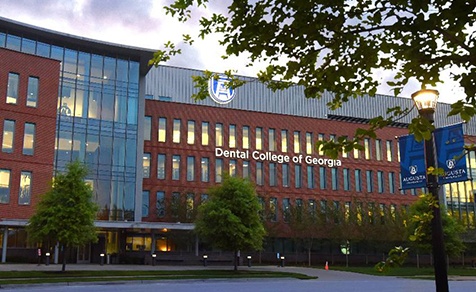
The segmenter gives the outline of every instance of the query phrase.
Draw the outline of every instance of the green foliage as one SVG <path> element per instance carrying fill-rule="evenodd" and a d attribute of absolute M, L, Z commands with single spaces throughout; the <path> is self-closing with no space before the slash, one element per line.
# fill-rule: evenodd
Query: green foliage
<path fill-rule="evenodd" d="M 334 93 L 334 98 L 327 105 L 331 110 L 339 108 L 350 99 L 368 95 L 375 96 L 378 86 L 385 82 L 397 96 L 411 79 L 416 79 L 423 86 L 434 86 L 441 81 L 442 70 L 451 70 L 450 77 L 462 86 L 466 97 L 453 104 L 450 115 L 460 115 L 463 120 L 468 121 L 476 114 L 476 57 L 474 24 L 476 20 L 476 1 L 441 0 L 403 1 L 377 0 L 356 1 L 352 0 L 332 1 L 327 0 L 307 1 L 294 1 L 270 0 L 252 1 L 232 0 L 225 13 L 220 5 L 207 7 L 207 0 L 177 0 L 165 8 L 167 13 L 184 22 L 192 17 L 192 7 L 206 6 L 210 17 L 201 16 L 198 37 L 214 36 L 226 50 L 225 57 L 242 55 L 247 56 L 250 65 L 259 62 L 269 65 L 258 74 L 258 79 L 274 91 L 297 85 L 303 86 L 306 98 L 319 98 L 326 92 Z M 356 133 L 357 138 L 351 141 L 323 142 L 326 156 L 335 157 L 339 151 L 347 151 L 358 146 L 360 139 L 374 136 L 376 131 L 402 115 L 402 109 L 391 109 L 387 114 L 388 118 L 382 118 L 363 133 Z M 431 124 L 421 119 L 414 119 L 409 130 L 419 139 L 429 139 Z M 169 44 L 153 58 L 152 64 L 157 65 L 177 52 Z M 200 92 L 192 97 L 198 99 L 207 98 L 205 83 L 206 79 L 198 78 L 195 83 Z M 383 69 L 389 74 L 387 81 L 377 78 Z M 190 44 L 190 36 L 183 41 Z"/>
<path fill-rule="evenodd" d="M 250 181 L 241 178 L 225 175 L 222 184 L 209 190 L 209 198 L 206 202 L 199 206 L 197 219 L 195 223 L 195 230 L 199 236 L 217 248 L 227 251 L 250 250 L 260 250 L 262 247 L 263 239 L 265 232 L 262 222 L 259 216 L 260 206 L 256 195 L 255 188 Z"/>
<path fill-rule="evenodd" d="M 53 244 L 58 242 L 65 247 L 80 246 L 90 242 L 97 242 L 97 236 L 94 221 L 98 207 L 92 200 L 92 190 L 90 185 L 85 183 L 84 179 L 87 174 L 87 168 L 77 161 L 67 165 L 67 169 L 66 173 L 57 174 L 53 181 L 51 190 L 44 194 L 38 204 L 34 215 L 30 218 L 27 230 L 30 240 L 34 242 L 49 242 Z"/>
<path fill-rule="evenodd" d="M 376 270 L 381 273 L 386 272 L 391 268 L 397 267 L 401 267 L 404 263 L 407 257 L 409 252 L 409 248 L 404 248 L 401 246 L 397 246 L 390 250 L 390 251 L 385 261 L 382 261 L 376 264 L 375 267 Z"/>
<path fill-rule="evenodd" d="M 408 227 L 409 240 L 415 244 L 420 250 L 431 251 L 431 221 L 433 218 L 433 208 L 435 207 L 439 208 L 438 204 L 431 194 L 423 194 L 418 198 L 420 199 L 410 206 L 410 217 Z M 464 226 L 454 218 L 449 215 L 443 207 L 440 213 L 441 213 L 446 254 L 451 255 L 457 255 L 464 251 L 465 247 L 461 237 L 465 230 Z"/>

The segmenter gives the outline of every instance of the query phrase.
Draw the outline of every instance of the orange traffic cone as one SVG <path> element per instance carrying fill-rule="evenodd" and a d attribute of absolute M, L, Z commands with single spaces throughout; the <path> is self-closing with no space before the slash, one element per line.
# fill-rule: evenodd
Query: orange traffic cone
<path fill-rule="evenodd" d="M 326 261 L 325 266 L 325 270 L 329 270 L 328 261 Z"/>

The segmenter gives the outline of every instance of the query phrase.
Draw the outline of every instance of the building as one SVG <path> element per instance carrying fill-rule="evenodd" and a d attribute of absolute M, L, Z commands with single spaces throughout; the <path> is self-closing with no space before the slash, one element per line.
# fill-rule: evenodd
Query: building
<path fill-rule="evenodd" d="M 196 102 L 189 99 L 194 90 L 191 77 L 201 71 L 164 66 L 149 68 L 147 64 L 154 51 L 89 40 L 31 26 L 0 18 L 0 125 L 2 149 L 0 156 L 0 222 L 3 263 L 9 258 L 34 257 L 36 247 L 28 243 L 24 228 L 38 198 L 46 189 L 55 171 L 63 171 L 66 163 L 76 159 L 85 162 L 91 170 L 88 180 L 93 187 L 95 199 L 101 208 L 96 220 L 100 242 L 79 248 L 69 257 L 76 262 L 98 262 L 100 253 L 106 252 L 111 262 L 142 262 L 157 251 L 159 259 L 178 260 L 177 254 L 186 254 L 195 259 L 207 248 L 192 234 L 194 213 L 199 204 L 207 198 L 207 188 L 220 183 L 223 172 L 250 178 L 255 184 L 269 223 L 277 227 L 264 251 L 270 255 L 276 252 L 289 253 L 297 249 L 290 239 L 294 231 L 288 221 L 292 208 L 300 206 L 324 212 L 328 209 L 347 211 L 356 206 L 376 218 L 390 216 L 414 201 L 419 190 L 400 192 L 398 148 L 395 137 L 407 134 L 406 124 L 417 114 L 415 110 L 378 134 L 377 140 L 364 140 L 364 150 L 346 154 L 335 160 L 325 159 L 313 145 L 316 140 L 353 135 L 356 128 L 365 126 L 369 119 L 395 106 L 412 107 L 412 101 L 404 98 L 365 97 L 351 101 L 341 109 L 331 112 L 325 105 L 333 96 L 327 93 L 322 100 L 305 100 L 302 89 L 296 86 L 282 92 L 273 92 L 257 82 L 250 82 L 233 92 L 214 87 L 218 103 L 212 99 Z M 475 207 L 472 181 L 445 186 L 445 198 L 450 211 L 472 228 L 475 224 Z M 446 119 L 449 105 L 439 104 L 436 126 L 460 122 L 456 118 Z M 476 130 L 472 122 L 465 125 L 465 134 L 470 138 L 475 136 Z M 335 245 L 316 250 L 320 253 L 334 252 Z M 473 152 L 468 157 L 470 167 L 476 164 Z M 230 103 L 225 103 L 219 98 L 232 99 Z"/>

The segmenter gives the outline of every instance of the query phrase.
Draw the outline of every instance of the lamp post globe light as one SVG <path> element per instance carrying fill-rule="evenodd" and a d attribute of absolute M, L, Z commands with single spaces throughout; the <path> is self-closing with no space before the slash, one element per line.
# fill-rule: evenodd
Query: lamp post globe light
<path fill-rule="evenodd" d="M 434 262 L 434 269 L 436 289 L 437 292 L 445 292 L 449 291 L 448 284 L 447 267 L 442 224 L 440 202 L 438 193 L 439 187 L 437 177 L 434 173 L 427 173 L 427 187 L 431 195 L 437 203 L 437 206 L 433 206 L 433 217 L 431 222 L 432 242 L 432 250 Z M 434 115 L 437 103 L 438 95 L 439 94 L 437 90 L 429 89 L 423 89 L 412 94 L 412 98 L 417 108 L 420 115 L 431 123 L 434 123 Z M 434 137 L 432 132 L 430 140 L 424 140 L 425 157 L 426 165 L 426 169 L 432 168 L 436 169 L 436 157 L 434 145 Z"/>

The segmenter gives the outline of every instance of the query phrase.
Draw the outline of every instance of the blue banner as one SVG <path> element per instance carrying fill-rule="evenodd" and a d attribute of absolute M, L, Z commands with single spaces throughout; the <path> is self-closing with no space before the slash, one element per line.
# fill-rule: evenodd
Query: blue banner
<path fill-rule="evenodd" d="M 424 150 L 424 145 L 423 141 L 419 142 L 415 140 L 413 135 L 399 137 L 400 162 L 402 185 L 402 189 L 410 189 L 417 188 L 426 187 L 426 168 Z"/>
<path fill-rule="evenodd" d="M 443 184 L 468 180 L 467 171 L 466 158 L 464 154 L 464 137 L 462 124 L 457 124 L 449 126 L 435 129 L 434 134 L 438 168 L 442 168 L 444 171 L 444 176 L 439 176 L 438 179 L 439 184 Z"/>

